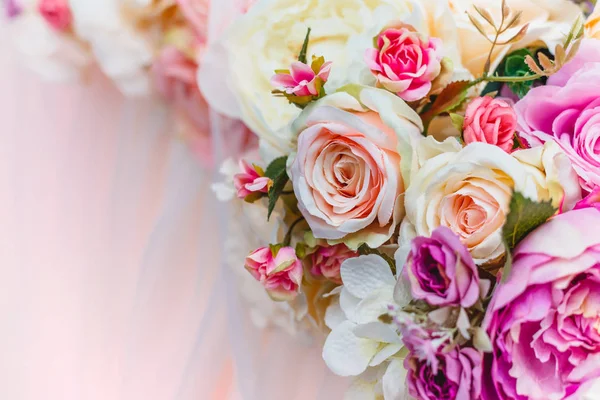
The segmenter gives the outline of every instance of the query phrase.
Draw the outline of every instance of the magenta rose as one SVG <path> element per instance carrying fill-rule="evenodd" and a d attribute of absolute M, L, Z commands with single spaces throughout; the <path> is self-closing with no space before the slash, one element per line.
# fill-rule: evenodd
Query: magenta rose
<path fill-rule="evenodd" d="M 415 32 L 406 27 L 399 28 L 389 28 L 380 33 L 376 40 L 377 48 L 366 49 L 365 61 L 381 86 L 390 91 L 395 93 L 405 101 L 415 101 L 423 98 L 432 90 L 432 81 L 440 74 L 442 55 L 441 51 L 442 43 L 440 39 L 434 38 L 425 39 Z"/>
<path fill-rule="evenodd" d="M 423 237 L 416 237 L 411 243 L 411 249 L 406 262 L 404 273 L 410 282 L 413 298 L 424 300 L 431 305 L 440 306 L 459 306 L 468 308 L 476 302 L 479 296 L 479 278 L 476 266 L 468 250 L 461 242 L 458 236 L 446 227 L 440 227 L 432 232 L 431 238 Z"/>
<path fill-rule="evenodd" d="M 532 145 L 538 145 L 550 140 L 556 141 L 571 160 L 573 167 L 579 176 L 581 185 L 587 192 L 600 185 L 600 104 L 600 41 L 593 39 L 583 39 L 580 48 L 575 57 L 557 73 L 549 78 L 546 86 L 534 88 L 514 107 L 518 117 L 520 135 Z"/>
<path fill-rule="evenodd" d="M 466 144 L 477 142 L 492 144 L 502 149 L 507 152 L 512 152 L 514 135 L 517 125 L 517 117 L 511 105 L 500 99 L 495 99 L 488 96 L 477 97 L 468 104 L 463 125 L 463 137 Z"/>
<path fill-rule="evenodd" d="M 339 244 L 325 247 L 319 246 L 315 252 L 311 256 L 312 266 L 311 273 L 316 276 L 322 276 L 327 279 L 339 284 L 343 284 L 340 273 L 341 264 L 347 259 L 350 258 L 357 257 L 358 253 L 349 249 L 345 244 Z"/>
<path fill-rule="evenodd" d="M 318 96 L 320 93 L 320 87 L 328 80 L 332 64 L 331 62 L 326 62 L 320 66 L 313 63 L 313 66 L 297 61 L 291 64 L 290 69 L 283 72 L 278 73 L 271 78 L 271 84 L 276 88 L 290 95 L 299 96 Z"/>
<path fill-rule="evenodd" d="M 303 276 L 303 268 L 301 263 L 292 247 L 282 247 L 277 252 L 268 247 L 263 247 L 256 250 L 246 257 L 245 266 L 252 276 L 262 284 L 271 298 L 277 301 L 286 301 L 291 300 L 297 296 Z"/>
<path fill-rule="evenodd" d="M 525 238 L 515 249 L 512 270 L 507 281 L 497 287 L 486 314 L 483 325 L 492 341 L 493 352 L 485 355 L 484 361 L 485 370 L 482 393 L 482 400 L 518 399 L 545 400 L 579 399 L 595 378 L 600 376 L 600 211 L 594 208 L 585 208 L 558 215 Z"/>
<path fill-rule="evenodd" d="M 421 400 L 437 400 L 444 399 L 469 400 L 478 399 L 481 391 L 481 375 L 482 365 L 481 354 L 473 348 L 461 348 L 456 347 L 444 353 L 441 346 L 437 351 L 435 363 L 430 362 L 411 352 L 404 361 L 404 366 L 407 371 L 407 384 L 409 393 L 413 398 Z"/>

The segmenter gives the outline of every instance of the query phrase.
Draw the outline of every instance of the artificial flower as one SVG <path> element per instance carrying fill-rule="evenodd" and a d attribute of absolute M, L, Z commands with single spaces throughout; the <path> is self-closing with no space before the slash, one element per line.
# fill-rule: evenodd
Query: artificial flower
<path fill-rule="evenodd" d="M 434 230 L 440 226 L 448 227 L 458 235 L 477 263 L 484 263 L 502 256 L 505 252 L 501 231 L 507 215 L 512 192 L 516 190 L 535 200 L 538 198 L 537 186 L 527 173 L 527 169 L 518 160 L 499 148 L 485 143 L 472 143 L 460 151 L 452 152 L 432 153 L 433 157 L 421 162 L 422 166 L 411 179 L 411 184 L 407 189 L 405 198 L 406 216 L 401 228 L 400 240 L 405 243 L 417 236 L 431 236 Z M 428 149 L 432 146 L 426 141 L 420 146 Z M 450 137 L 447 141 L 457 141 Z M 426 154 L 425 150 L 418 150 Z"/>
<path fill-rule="evenodd" d="M 208 20 L 210 8 L 210 0 L 175 0 L 182 13 L 196 34 L 201 40 L 205 40 L 208 32 Z"/>
<path fill-rule="evenodd" d="M 18 56 L 22 58 L 24 65 L 47 79 L 55 81 L 77 81 L 85 75 L 92 63 L 92 57 L 85 43 L 70 32 L 54 29 L 43 16 L 39 13 L 37 1 L 27 0 L 16 3 L 8 2 L 8 10 L 18 6 L 19 13 L 7 24 L 8 36 L 14 38 L 14 43 Z"/>
<path fill-rule="evenodd" d="M 245 199 L 250 196 L 262 193 L 268 193 L 269 187 L 272 181 L 267 177 L 264 176 L 264 171 L 259 167 L 248 164 L 245 160 L 240 160 L 240 166 L 241 172 L 234 176 L 234 182 L 237 192 L 238 198 Z"/>
<path fill-rule="evenodd" d="M 410 26 L 402 26 L 398 28 L 387 28 L 376 37 L 376 48 L 366 49 L 365 60 L 372 73 L 376 76 L 378 84 L 388 90 L 395 93 L 406 101 L 416 101 L 425 97 L 432 90 L 432 83 L 441 72 L 442 68 L 441 62 L 443 55 L 442 43 L 440 39 L 434 37 L 428 38 L 423 37 Z"/>
<path fill-rule="evenodd" d="M 431 400 L 448 399 L 465 400 L 478 399 L 481 391 L 481 381 L 482 365 L 481 354 L 473 348 L 455 348 L 443 352 L 442 348 L 438 348 L 435 354 L 438 368 L 433 368 L 432 364 L 410 353 L 405 360 L 404 365 L 407 370 L 407 382 L 410 396 L 420 400 Z"/>
<path fill-rule="evenodd" d="M 137 27 L 135 20 L 131 20 L 123 11 L 121 0 L 106 0 L 94 2 L 87 0 L 69 0 L 73 19 L 73 26 L 79 37 L 88 43 L 95 58 L 102 71 L 113 80 L 124 94 L 135 96 L 149 94 L 150 86 L 148 70 L 153 61 L 154 53 L 153 44 L 147 31 Z"/>
<path fill-rule="evenodd" d="M 491 58 L 490 71 L 494 71 L 503 58 L 511 51 L 542 42 L 553 52 L 556 45 L 563 42 L 564 36 L 570 29 L 572 25 L 582 14 L 581 9 L 570 0 L 507 0 L 506 4 L 515 12 L 522 12 L 519 24 L 509 29 L 499 37 L 502 41 L 514 36 L 525 24 L 529 24 L 527 35 L 517 42 L 507 45 L 496 46 Z M 501 20 L 501 1 L 495 0 L 447 0 L 456 22 L 459 36 L 458 43 L 461 50 L 462 64 L 475 76 L 481 76 L 487 59 L 491 49 L 491 42 L 482 35 L 468 18 L 467 11 L 472 15 L 478 15 L 473 9 L 473 5 L 487 9 L 497 25 Z M 493 40 L 495 35 L 494 29 L 481 18 L 477 16 L 485 30 L 486 35 Z"/>
<path fill-rule="evenodd" d="M 328 309 L 326 322 L 332 330 L 325 342 L 323 350 L 323 358 L 331 371 L 340 376 L 357 376 L 365 372 L 369 366 L 376 367 L 387 361 L 403 347 L 397 330 L 393 325 L 384 323 L 378 320 L 379 316 L 386 313 L 389 305 L 394 303 L 393 297 L 396 280 L 387 262 L 376 254 L 347 259 L 342 265 L 341 272 L 343 283 L 338 301 L 333 303 Z"/>
<path fill-rule="evenodd" d="M 294 131 L 298 132 L 298 152 L 291 155 L 289 173 L 298 202 L 298 206 L 316 238 L 331 239 L 342 239 L 354 248 L 360 243 L 366 243 L 373 247 L 378 247 L 390 237 L 398 221 L 398 208 L 402 206 L 397 197 L 404 192 L 405 183 L 402 174 L 402 164 L 409 165 L 413 144 L 420 140 L 421 122 L 417 114 L 400 99 L 385 90 L 356 87 L 329 95 L 306 109 L 293 125 Z M 403 160 L 403 154 L 408 158 Z"/>
<path fill-rule="evenodd" d="M 436 306 L 459 306 L 467 308 L 475 304 L 479 296 L 479 278 L 477 268 L 467 248 L 461 243 L 459 238 L 448 228 L 441 226 L 432 232 L 431 237 L 418 237 L 412 240 L 411 249 L 404 268 L 404 272 L 411 284 L 411 290 L 414 298 L 425 300 L 428 304 Z"/>
<path fill-rule="evenodd" d="M 514 136 L 517 125 L 517 117 L 511 105 L 500 99 L 494 99 L 488 96 L 484 96 L 473 99 L 467 106 L 463 126 L 463 137 L 466 144 L 477 142 L 481 142 L 495 145 L 507 152 L 512 151 L 514 140 Z"/>
<path fill-rule="evenodd" d="M 549 78 L 547 85 L 534 88 L 514 106 L 519 118 L 520 135 L 532 145 L 537 145 L 549 141 L 555 141 L 567 155 L 579 177 L 582 188 L 589 191 L 600 185 L 600 150 L 596 144 L 600 125 L 600 41 L 593 39 L 583 39 L 579 50 L 573 59 L 560 70 Z"/>
<path fill-rule="evenodd" d="M 67 0 L 41 0 L 38 5 L 39 12 L 52 28 L 58 31 L 63 31 L 68 29 L 72 22 L 72 17 L 69 5 Z"/>
<path fill-rule="evenodd" d="M 5 0 L 4 2 L 4 6 L 7 17 L 11 19 L 16 17 L 21 14 L 22 10 L 22 9 L 18 0 Z"/>
<path fill-rule="evenodd" d="M 346 259 L 358 256 L 358 253 L 349 249 L 345 244 L 336 244 L 338 245 L 326 246 L 318 246 L 316 250 L 310 255 L 311 259 L 311 273 L 315 276 L 321 276 L 335 283 L 341 284 L 342 282 L 340 273 L 341 265 Z"/>
<path fill-rule="evenodd" d="M 259 0 L 221 36 L 219 41 L 209 48 L 207 58 L 210 63 L 203 67 L 204 79 L 200 79 L 203 91 L 216 94 L 208 99 L 212 106 L 224 114 L 241 119 L 261 138 L 261 147 L 270 153 L 284 154 L 290 151 L 290 134 L 287 126 L 298 114 L 300 110 L 285 99 L 271 95 L 271 83 L 272 71 L 288 66 L 297 59 L 308 28 L 312 28 L 307 56 L 309 60 L 315 55 L 322 56 L 334 65 L 325 89 L 328 94 L 347 82 L 346 78 L 349 54 L 346 50 L 346 41 L 377 23 L 374 12 L 379 8 L 385 9 L 387 15 L 394 15 L 400 18 L 408 13 L 412 7 L 409 0 L 370 1 L 366 0 L 329 0 L 325 2 L 318 0 Z M 215 81 L 216 77 L 223 78 Z"/>
<path fill-rule="evenodd" d="M 588 208 L 592 207 L 600 210 L 600 187 L 596 187 L 593 191 L 588 194 L 585 198 L 580 201 L 576 203 L 575 207 L 572 209 L 579 209 Z"/>
<path fill-rule="evenodd" d="M 600 39 L 600 8 L 596 5 L 592 13 L 590 14 L 585 22 L 584 29 L 585 37 L 597 39 Z"/>
<path fill-rule="evenodd" d="M 594 208 L 587 208 L 558 215 L 526 237 L 514 251 L 512 268 L 507 280 L 496 288 L 485 318 L 484 325 L 493 343 L 493 353 L 485 355 L 484 363 L 488 372 L 483 374 L 482 400 L 511 399 L 524 399 L 537 400 L 579 398 L 600 374 L 600 333 L 597 328 L 600 324 L 600 211 Z"/>
<path fill-rule="evenodd" d="M 527 149 L 519 149 L 513 152 L 512 156 L 518 160 L 526 169 L 529 175 L 536 184 L 538 199 L 541 201 L 551 201 L 553 206 L 561 212 L 570 211 L 581 198 L 581 190 L 576 173 L 568 157 L 555 142 L 549 141 L 542 146 L 538 146 Z"/>
<path fill-rule="evenodd" d="M 271 298 L 278 301 L 290 301 L 298 295 L 303 274 L 302 264 L 298 259 L 293 248 L 289 247 L 275 248 L 263 247 L 256 250 L 246 257 L 245 266 L 252 276 L 262 284 Z"/>
<path fill-rule="evenodd" d="M 320 95 L 322 86 L 328 80 L 331 69 L 331 62 L 324 62 L 322 56 L 314 59 L 311 65 L 298 61 L 293 62 L 288 70 L 278 71 L 278 73 L 271 78 L 271 84 L 277 89 L 282 91 L 286 94 L 301 97 L 308 96 L 315 97 Z"/>

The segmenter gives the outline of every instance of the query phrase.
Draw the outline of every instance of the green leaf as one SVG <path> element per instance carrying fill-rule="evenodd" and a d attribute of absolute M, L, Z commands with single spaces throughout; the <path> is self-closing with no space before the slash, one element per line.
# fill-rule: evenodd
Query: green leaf
<path fill-rule="evenodd" d="M 450 113 L 450 118 L 453 126 L 462 134 L 463 130 L 464 120 L 464 116 L 454 113 Z"/>
<path fill-rule="evenodd" d="M 458 108 L 466 98 L 467 92 L 471 85 L 470 81 L 457 81 L 451 83 L 443 89 L 441 93 L 436 97 L 428 111 L 422 114 L 421 117 L 425 126 L 428 126 L 431 121 L 438 115 L 450 112 Z"/>
<path fill-rule="evenodd" d="M 512 270 L 512 256 L 511 251 L 506 250 L 506 260 L 502 271 L 502 276 L 501 281 L 502 283 L 506 282 Z M 504 242 L 505 246 L 506 249 L 510 248 L 509 247 L 509 245 L 505 238 Z"/>
<path fill-rule="evenodd" d="M 509 214 L 503 227 L 503 237 L 506 242 L 508 252 L 512 251 L 518 244 L 523 239 L 530 233 L 545 222 L 556 213 L 556 209 L 552 205 L 550 201 L 544 202 L 536 202 L 525 197 L 520 192 L 513 192 L 510 204 Z"/>
<path fill-rule="evenodd" d="M 289 179 L 285 171 L 275 179 L 272 181 L 274 182 L 271 188 L 268 193 L 269 200 L 268 209 L 268 214 L 267 219 L 269 220 L 272 213 L 278 200 L 282 193 Z"/>
<path fill-rule="evenodd" d="M 268 166 L 264 174 L 267 177 L 273 180 L 279 175 L 280 175 L 282 171 L 285 171 L 287 162 L 287 156 L 283 156 L 273 160 Z"/>
<path fill-rule="evenodd" d="M 396 273 L 396 267 L 394 259 L 386 254 L 383 253 L 376 249 L 370 248 L 366 243 L 359 246 L 358 251 L 359 255 L 368 255 L 372 254 L 377 255 L 381 257 L 389 264 L 391 269 L 394 274 Z"/>
<path fill-rule="evenodd" d="M 268 193 L 269 200 L 268 211 L 268 219 L 270 218 L 271 214 L 289 179 L 286 170 L 287 156 L 283 156 L 274 160 L 270 163 L 265 171 L 265 176 L 271 179 L 273 183 Z"/>
<path fill-rule="evenodd" d="M 323 56 L 317 57 L 313 56 L 313 59 L 311 64 L 311 68 L 314 73 L 317 74 L 319 73 L 322 67 L 325 63 L 325 59 Z"/>
<path fill-rule="evenodd" d="M 298 61 L 303 62 L 301 63 L 307 64 L 307 51 L 311 30 L 310 26 L 307 30 L 307 34 L 306 35 L 300 52 L 298 56 Z"/>

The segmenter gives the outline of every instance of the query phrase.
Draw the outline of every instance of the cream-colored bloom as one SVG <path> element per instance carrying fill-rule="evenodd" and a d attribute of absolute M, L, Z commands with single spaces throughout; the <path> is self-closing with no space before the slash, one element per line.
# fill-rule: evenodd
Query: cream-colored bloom
<path fill-rule="evenodd" d="M 414 145 L 421 140 L 422 123 L 419 117 L 404 101 L 385 90 L 358 86 L 348 86 L 346 91 L 338 91 L 307 107 L 293 125 L 293 130 L 298 136 L 297 151 L 289 156 L 289 175 L 292 181 L 299 208 L 317 238 L 343 241 L 352 249 L 364 242 L 375 249 L 390 238 L 401 216 L 401 202 L 399 198 L 406 186 L 403 175 L 407 176 L 411 165 L 410 158 Z"/>
<path fill-rule="evenodd" d="M 524 47 L 539 41 L 545 43 L 552 52 L 556 44 L 561 43 L 575 21 L 582 13 L 581 9 L 573 2 L 568 0 L 507 0 L 507 5 L 515 11 L 523 11 L 520 24 L 507 32 L 501 37 L 508 39 L 518 32 L 523 25 L 529 23 L 528 33 L 523 39 L 513 45 L 499 46 L 493 53 L 492 71 L 507 53 L 513 50 Z M 466 12 L 476 15 L 473 5 L 485 8 L 490 11 L 495 20 L 499 24 L 501 13 L 501 0 L 447 0 L 457 22 L 459 34 L 459 43 L 463 64 L 474 76 L 481 76 L 491 45 L 477 30 L 467 17 Z M 491 36 L 494 32 L 491 27 L 486 32 Z"/>
<path fill-rule="evenodd" d="M 430 236 L 434 229 L 440 226 L 447 226 L 460 237 L 478 264 L 500 257 L 505 251 L 502 241 L 501 230 L 506 218 L 513 189 L 534 200 L 538 200 L 538 188 L 527 168 L 514 157 L 495 146 L 482 143 L 473 143 L 459 151 L 440 152 L 441 145 L 432 146 L 433 139 L 427 138 L 421 145 L 427 147 L 438 147 L 438 151 L 421 151 L 422 156 L 419 162 L 422 166 L 413 176 L 405 197 L 406 217 L 401 227 L 400 240 L 403 244 L 416 236 Z M 426 154 L 432 154 L 432 158 L 426 159 Z M 450 143 L 456 139 L 449 138 Z"/>
<path fill-rule="evenodd" d="M 69 0 L 74 20 L 74 27 L 79 37 L 88 42 L 97 61 L 104 73 L 112 79 L 124 94 L 131 95 L 143 95 L 148 93 L 150 88 L 148 76 L 148 68 L 153 60 L 153 49 L 146 32 L 137 29 L 135 20 L 127 19 L 121 8 L 128 2 L 121 0 L 107 0 L 90 2 L 89 0 Z"/>
<path fill-rule="evenodd" d="M 587 19 L 585 23 L 585 37 L 600 39 L 600 7 L 597 3 L 591 15 Z"/>
<path fill-rule="evenodd" d="M 27 0 L 19 3 L 23 13 L 2 27 L 3 34 L 13 39 L 18 56 L 22 58 L 25 65 L 47 79 L 55 81 L 76 81 L 84 75 L 91 63 L 91 56 L 84 43 L 80 41 L 70 32 L 63 33 L 55 30 L 44 20 L 37 10 L 37 0 Z"/>
<path fill-rule="evenodd" d="M 581 198 L 581 190 L 578 177 L 570 162 L 568 157 L 560 148 L 557 143 L 553 141 L 549 141 L 542 146 L 538 146 L 528 149 L 519 150 L 512 153 L 513 157 L 520 161 L 526 168 L 531 177 L 535 181 L 538 192 L 538 196 L 540 200 L 552 200 L 553 206 L 564 212 L 571 210 Z"/>
<path fill-rule="evenodd" d="M 346 48 L 348 40 L 378 24 L 376 9 L 387 10 L 382 14 L 395 15 L 400 18 L 410 10 L 410 0 L 259 0 L 248 12 L 233 23 L 220 42 L 226 46 L 220 57 L 215 57 L 217 46 L 212 46 L 205 59 L 207 65 L 213 64 L 224 75 L 228 85 L 238 105 L 219 101 L 224 95 L 215 92 L 216 86 L 209 89 L 211 77 L 207 74 L 199 79 L 203 91 L 212 93 L 206 99 L 220 111 L 232 116 L 239 117 L 257 134 L 271 151 L 289 152 L 286 128 L 290 121 L 298 115 L 299 110 L 285 99 L 272 96 L 270 80 L 276 69 L 284 68 L 297 58 L 308 28 L 312 28 L 308 56 L 321 55 L 333 62 L 332 69 L 326 88 L 329 93 L 344 83 L 350 55 Z M 223 91 L 227 89 L 222 85 L 218 90 Z M 283 145 L 280 139 L 284 136 Z"/>

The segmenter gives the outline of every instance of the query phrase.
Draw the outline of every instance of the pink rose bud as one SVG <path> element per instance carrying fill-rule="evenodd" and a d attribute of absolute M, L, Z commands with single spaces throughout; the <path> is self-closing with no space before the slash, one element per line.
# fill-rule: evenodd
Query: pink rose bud
<path fill-rule="evenodd" d="M 271 181 L 269 178 L 264 176 L 264 172 L 260 167 L 253 165 L 252 166 L 242 159 L 239 164 L 242 172 L 234 176 L 234 184 L 237 191 L 238 198 L 245 199 L 249 196 L 268 192 Z"/>
<path fill-rule="evenodd" d="M 465 143 L 481 142 L 495 145 L 507 152 L 511 152 L 514 141 L 514 134 L 517 127 L 517 117 L 515 112 L 511 106 L 505 101 L 498 99 L 494 99 L 488 96 L 484 96 L 473 99 L 467 107 L 463 127 L 464 130 L 463 135 Z"/>
<path fill-rule="evenodd" d="M 275 88 L 284 92 L 289 95 L 300 96 L 319 96 L 321 87 L 328 79 L 331 68 L 331 62 L 324 62 L 323 57 L 313 59 L 312 65 L 308 65 L 299 61 L 292 63 L 290 70 L 286 70 L 278 73 L 271 78 L 271 83 Z"/>
<path fill-rule="evenodd" d="M 316 276 L 321 276 L 335 283 L 342 284 L 340 273 L 340 268 L 342 263 L 349 258 L 357 257 L 358 253 L 351 250 L 344 244 L 339 244 L 333 246 L 325 247 L 319 246 L 315 253 L 312 254 L 312 264 L 311 273 Z"/>
<path fill-rule="evenodd" d="M 298 294 L 303 275 L 303 268 L 301 263 L 292 247 L 285 247 L 281 248 L 277 251 L 268 247 L 263 247 L 256 250 L 246 257 L 245 263 L 245 267 L 255 279 L 262 283 L 271 298 L 277 301 L 288 301 L 293 299 Z"/>
<path fill-rule="evenodd" d="M 441 49 L 443 44 L 439 38 L 424 39 L 417 33 L 407 27 L 389 28 L 385 30 L 376 38 L 377 48 L 366 49 L 365 60 L 368 66 L 377 79 L 379 85 L 390 91 L 395 93 L 405 101 L 415 101 L 426 97 L 433 87 L 432 83 L 442 70 L 441 61 L 443 57 Z"/>
<path fill-rule="evenodd" d="M 38 7 L 39 12 L 49 25 L 58 31 L 65 31 L 70 27 L 72 20 L 72 16 L 68 2 L 68 0 L 40 0 Z"/>

